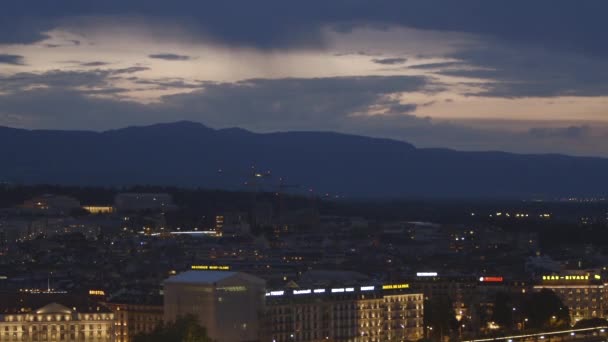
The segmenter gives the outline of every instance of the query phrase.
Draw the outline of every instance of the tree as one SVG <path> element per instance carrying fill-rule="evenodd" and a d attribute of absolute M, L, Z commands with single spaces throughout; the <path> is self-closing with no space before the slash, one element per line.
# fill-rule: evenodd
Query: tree
<path fill-rule="evenodd" d="M 583 319 L 577 322 L 574 326 L 575 329 L 591 328 L 595 327 L 608 326 L 608 322 L 606 319 L 600 318 L 591 318 L 589 319 Z"/>
<path fill-rule="evenodd" d="M 548 329 L 546 328 L 570 327 L 570 319 L 568 307 L 564 305 L 559 297 L 552 291 L 544 288 L 543 290 L 529 294 L 524 300 L 523 311 L 526 318 L 528 318 L 528 322 L 525 326 L 533 329 Z"/>
<path fill-rule="evenodd" d="M 134 337 L 133 342 L 213 342 L 213 340 L 208 337 L 206 328 L 202 327 L 198 322 L 197 316 L 188 315 L 183 317 L 179 317 L 175 322 L 171 322 L 166 324 L 162 324 L 153 331 L 149 333 L 145 333 L 139 334 Z"/>
<path fill-rule="evenodd" d="M 513 306 L 511 298 L 506 292 L 500 292 L 496 294 L 493 308 L 491 321 L 492 320 L 501 327 L 508 329 L 513 327 L 514 320 L 513 315 Z"/>
<path fill-rule="evenodd" d="M 430 299 L 427 299 L 424 304 L 424 317 L 425 327 L 427 327 L 427 333 L 429 337 L 439 337 L 448 336 L 452 333 L 457 330 L 458 324 L 455 314 L 452 302 L 448 296 L 437 296 Z"/>

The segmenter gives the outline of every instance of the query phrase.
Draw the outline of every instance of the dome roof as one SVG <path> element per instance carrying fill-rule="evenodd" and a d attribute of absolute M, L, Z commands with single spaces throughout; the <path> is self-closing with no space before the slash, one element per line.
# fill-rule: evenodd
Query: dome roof
<path fill-rule="evenodd" d="M 60 304 L 56 303 L 51 303 L 37 310 L 36 311 L 37 314 L 68 314 L 72 313 L 72 310 Z"/>

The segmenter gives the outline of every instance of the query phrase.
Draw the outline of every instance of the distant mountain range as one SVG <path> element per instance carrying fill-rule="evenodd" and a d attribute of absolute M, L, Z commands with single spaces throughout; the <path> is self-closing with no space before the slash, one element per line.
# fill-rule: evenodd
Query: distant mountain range
<path fill-rule="evenodd" d="M 318 193 L 338 194 L 353 197 L 436 197 L 549 198 L 568 196 L 595 196 L 608 194 L 608 159 L 551 155 L 522 155 L 499 152 L 461 152 L 445 149 L 421 149 L 404 142 L 333 133 L 309 132 L 294 132 L 259 134 L 236 128 L 215 130 L 198 123 L 178 122 L 141 127 L 132 127 L 102 132 L 76 131 L 28 130 L 0 127 L 0 180 L 17 183 L 37 183 L 79 185 L 168 185 L 225 189 L 244 189 L 243 183 L 249 179 L 252 165 L 260 172 L 271 170 L 273 177 L 259 177 L 258 184 L 268 189 L 276 188 L 280 177 L 285 177 L 284 182 L 314 189 Z"/>

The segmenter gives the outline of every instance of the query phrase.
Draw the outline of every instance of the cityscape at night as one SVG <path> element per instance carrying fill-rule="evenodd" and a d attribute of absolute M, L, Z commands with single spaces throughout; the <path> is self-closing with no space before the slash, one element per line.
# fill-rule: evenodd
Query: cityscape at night
<path fill-rule="evenodd" d="M 401 0 L 256 0 L 128 0 L 23 0 L 2 2 L 0 9 L 0 342 L 549 342 L 608 342 L 608 44 L 608 3 L 604 0 Z"/>

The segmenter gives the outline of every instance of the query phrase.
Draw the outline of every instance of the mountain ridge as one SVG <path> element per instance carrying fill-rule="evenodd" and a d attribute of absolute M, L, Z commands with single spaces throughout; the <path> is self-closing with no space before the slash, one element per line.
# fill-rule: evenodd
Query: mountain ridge
<path fill-rule="evenodd" d="M 496 151 L 464 152 L 440 148 L 418 148 L 406 142 L 339 133 L 295 131 L 291 132 L 255 133 L 239 128 L 213 129 L 197 122 L 180 121 L 146 126 L 134 126 L 100 132 L 86 131 L 32 130 L 0 127 L 0 144 L 12 147 L 0 156 L 0 179 L 31 183 L 108 186 L 141 184 L 236 189 L 247 180 L 252 164 L 261 170 L 271 170 L 274 175 L 318 191 L 360 197 L 511 197 L 598 196 L 608 193 L 604 175 L 608 175 L 608 159 L 597 157 L 575 157 L 558 154 L 518 154 Z M 227 171 L 218 175 L 218 168 Z"/>

